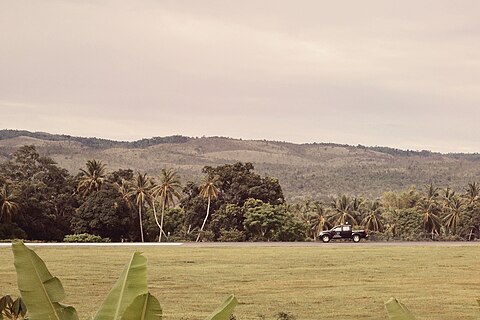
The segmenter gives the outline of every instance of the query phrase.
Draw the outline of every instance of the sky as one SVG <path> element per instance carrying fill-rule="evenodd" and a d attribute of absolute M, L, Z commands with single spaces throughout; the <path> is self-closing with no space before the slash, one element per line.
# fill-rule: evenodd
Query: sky
<path fill-rule="evenodd" d="M 193 136 L 221 136 L 246 139 L 263 139 L 302 143 L 327 142 L 445 152 L 480 152 L 480 1 L 406 0 L 402 1 L 342 0 L 335 1 L 311 0 L 141 0 L 135 1 L 113 0 L 0 0 L 0 129 L 18 129 L 129 141 L 156 136 L 180 135 Z"/>

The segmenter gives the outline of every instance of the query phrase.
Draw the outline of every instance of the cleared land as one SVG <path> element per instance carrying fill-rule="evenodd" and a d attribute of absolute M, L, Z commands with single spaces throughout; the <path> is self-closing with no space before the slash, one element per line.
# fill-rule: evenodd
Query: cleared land
<path fill-rule="evenodd" d="M 42 257 L 53 274 L 61 279 L 67 293 L 66 303 L 74 305 L 82 319 L 87 319 L 98 307 L 135 249 L 142 250 L 149 260 L 149 278 L 150 290 L 160 301 L 164 310 L 164 319 L 202 319 L 231 293 L 235 293 L 240 301 L 235 313 L 238 320 L 263 319 L 274 319 L 275 313 L 286 312 L 301 320 L 326 318 L 345 319 L 386 319 L 383 302 L 394 296 L 400 299 L 421 319 L 478 319 L 478 308 L 475 299 L 480 297 L 480 246 L 384 246 L 376 246 L 242 247 L 136 247 L 34 247 L 35 251 Z M 15 274 L 11 249 L 2 247 L 0 251 L 0 294 L 17 294 Z"/>

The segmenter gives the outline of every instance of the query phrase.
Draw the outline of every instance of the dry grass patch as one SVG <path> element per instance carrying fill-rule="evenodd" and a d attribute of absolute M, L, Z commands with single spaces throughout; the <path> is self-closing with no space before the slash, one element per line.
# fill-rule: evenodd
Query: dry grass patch
<path fill-rule="evenodd" d="M 239 301 L 235 313 L 238 320 L 273 319 L 276 313 L 285 312 L 293 315 L 299 320 L 310 320 L 322 318 L 351 319 L 386 319 L 383 303 L 392 296 L 399 298 L 421 319 L 476 319 L 478 314 L 475 298 L 480 297 L 480 272 L 478 268 L 480 253 L 480 246 L 460 247 L 321 247 L 231 247 L 209 248 L 179 247 L 149 247 L 140 249 L 149 260 L 148 266 L 150 291 L 161 301 L 165 319 L 202 319 L 231 293 L 235 293 Z M 68 296 L 65 302 L 75 306 L 81 318 L 86 319 L 98 308 L 136 247 L 129 247 L 35 248 L 36 252 L 47 264 L 52 273 L 61 279 Z M 10 248 L 0 248 L 0 294 L 17 294 L 13 257 Z"/>

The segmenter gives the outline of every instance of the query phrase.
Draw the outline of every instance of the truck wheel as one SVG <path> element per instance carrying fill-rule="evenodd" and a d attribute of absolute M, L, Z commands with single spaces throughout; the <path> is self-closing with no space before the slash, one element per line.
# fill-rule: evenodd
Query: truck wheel
<path fill-rule="evenodd" d="M 330 240 L 330 236 L 328 235 L 324 235 L 322 236 L 322 240 L 324 243 L 328 243 Z"/>
<path fill-rule="evenodd" d="M 361 239 L 361 238 L 358 234 L 354 234 L 356 235 L 353 235 L 352 240 L 353 238 L 353 242 L 358 243 Z"/>

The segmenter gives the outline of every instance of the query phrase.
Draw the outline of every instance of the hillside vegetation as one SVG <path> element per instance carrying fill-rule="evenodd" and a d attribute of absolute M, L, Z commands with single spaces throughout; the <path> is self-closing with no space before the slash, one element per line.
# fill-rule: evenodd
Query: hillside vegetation
<path fill-rule="evenodd" d="M 292 201 L 311 198 L 327 198 L 334 195 L 345 194 L 369 197 L 379 197 L 386 191 L 401 191 L 412 185 L 421 186 L 431 183 L 440 186 L 449 186 L 460 189 L 480 176 L 480 154 L 443 154 L 426 151 L 407 151 L 384 147 L 371 147 L 343 145 L 328 143 L 298 144 L 274 141 L 256 140 L 243 140 L 220 137 L 209 137 L 193 138 L 181 136 L 157 137 L 130 142 L 52 134 L 13 130 L 0 130 L 0 161 L 8 160 L 12 153 L 23 145 L 34 145 L 40 154 L 51 158 L 75 175 L 88 159 L 98 159 L 108 164 L 108 169 L 112 171 L 123 168 L 154 174 L 167 167 L 175 168 L 184 181 L 199 181 L 203 166 L 216 166 L 239 161 L 252 163 L 259 174 L 278 178 L 282 186 L 286 199 Z"/>

